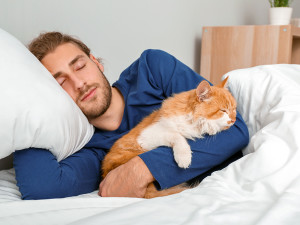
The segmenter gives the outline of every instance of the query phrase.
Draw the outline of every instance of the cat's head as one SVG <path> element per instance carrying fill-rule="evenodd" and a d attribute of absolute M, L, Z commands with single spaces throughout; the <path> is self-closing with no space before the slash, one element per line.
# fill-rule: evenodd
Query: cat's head
<path fill-rule="evenodd" d="M 199 83 L 198 87 L 196 89 L 197 102 L 201 104 L 197 104 L 194 112 L 194 118 L 200 117 L 208 119 L 211 122 L 220 127 L 221 130 L 227 129 L 235 123 L 236 119 L 236 102 L 234 98 L 227 88 L 226 84 L 227 84 L 228 77 L 220 84 L 215 86 L 211 86 L 207 81 L 203 81 Z"/>

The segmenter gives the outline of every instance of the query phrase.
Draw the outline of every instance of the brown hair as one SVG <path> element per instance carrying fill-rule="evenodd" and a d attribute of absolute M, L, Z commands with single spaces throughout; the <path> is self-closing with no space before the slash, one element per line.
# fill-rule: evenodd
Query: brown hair
<path fill-rule="evenodd" d="M 38 59 L 40 61 L 49 53 L 53 52 L 56 48 L 62 44 L 67 43 L 72 43 L 78 46 L 86 55 L 90 56 L 90 49 L 81 41 L 69 35 L 60 33 L 61 32 L 48 32 L 44 33 L 41 33 L 37 38 L 33 39 L 31 43 L 27 46 L 33 55 L 34 54 Z"/>

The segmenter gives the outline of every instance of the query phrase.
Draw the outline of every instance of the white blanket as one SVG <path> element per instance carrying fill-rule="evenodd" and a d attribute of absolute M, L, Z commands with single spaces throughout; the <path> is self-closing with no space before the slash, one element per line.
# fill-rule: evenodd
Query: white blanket
<path fill-rule="evenodd" d="M 247 155 L 221 171 L 217 171 L 207 178 L 196 188 L 174 195 L 150 200 L 130 198 L 102 198 L 97 196 L 96 192 L 86 195 L 71 198 L 36 201 L 17 201 L 10 199 L 0 204 L 0 224 L 115 224 L 155 224 L 174 225 L 178 224 L 231 225 L 264 225 L 268 224 L 277 225 L 292 225 L 300 223 L 300 88 L 300 65 L 275 65 L 271 66 L 264 66 L 230 72 L 229 87 L 237 99 L 240 111 L 249 127 L 250 135 L 250 143 L 244 151 Z M 4 196 L 0 193 L 1 199 Z"/>

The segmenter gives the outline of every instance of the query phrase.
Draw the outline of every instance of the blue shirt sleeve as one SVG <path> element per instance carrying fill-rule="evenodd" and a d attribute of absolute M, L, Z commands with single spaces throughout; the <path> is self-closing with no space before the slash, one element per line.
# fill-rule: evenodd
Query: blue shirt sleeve
<path fill-rule="evenodd" d="M 51 152 L 47 150 L 30 148 L 25 150 L 17 151 L 14 154 L 14 166 L 16 173 L 17 184 L 22 195 L 22 199 L 43 199 L 67 197 L 91 192 L 97 189 L 99 185 L 101 176 L 101 162 L 106 154 L 105 151 L 97 149 L 83 149 L 77 152 L 65 159 L 59 162 L 57 160 Z"/>

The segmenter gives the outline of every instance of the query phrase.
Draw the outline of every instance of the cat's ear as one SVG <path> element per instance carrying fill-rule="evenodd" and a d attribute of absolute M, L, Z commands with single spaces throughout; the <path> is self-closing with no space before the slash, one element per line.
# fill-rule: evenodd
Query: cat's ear
<path fill-rule="evenodd" d="M 198 87 L 196 89 L 196 93 L 199 101 L 204 101 L 210 98 L 212 91 L 211 92 L 211 87 L 209 83 L 207 81 L 203 80 L 203 81 L 199 83 Z"/>
<path fill-rule="evenodd" d="M 229 76 L 227 76 L 221 83 L 221 84 L 217 85 L 222 88 L 228 89 L 228 80 Z"/>

